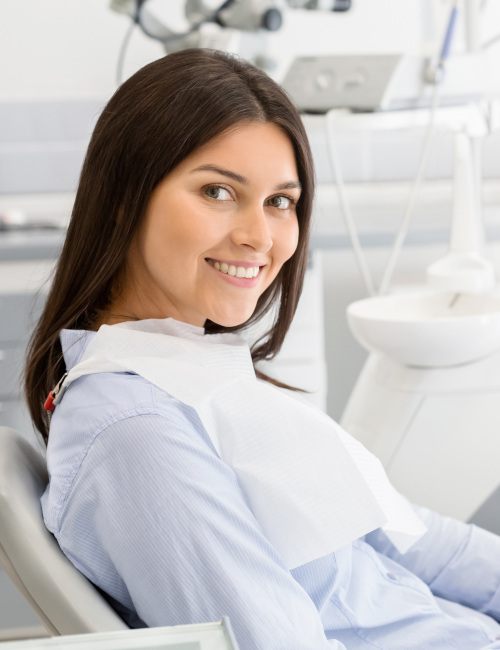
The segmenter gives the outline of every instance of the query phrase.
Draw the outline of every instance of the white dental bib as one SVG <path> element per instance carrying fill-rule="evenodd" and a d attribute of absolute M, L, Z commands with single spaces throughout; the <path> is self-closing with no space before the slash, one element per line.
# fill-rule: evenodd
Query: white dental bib
<path fill-rule="evenodd" d="M 204 329 L 168 318 L 124 323 L 101 327 L 87 347 L 81 361 L 70 370 L 56 399 L 56 405 L 70 384 L 81 376 L 106 372 L 133 372 L 143 377 L 173 397 L 195 409 L 218 454 L 235 472 L 252 510 L 264 533 L 283 558 L 289 568 L 294 568 L 332 552 L 381 526 L 399 551 L 404 552 L 427 530 L 410 506 L 389 483 L 380 461 L 324 413 L 270 384 L 256 378 L 248 345 L 241 336 L 234 334 L 204 335 Z"/>

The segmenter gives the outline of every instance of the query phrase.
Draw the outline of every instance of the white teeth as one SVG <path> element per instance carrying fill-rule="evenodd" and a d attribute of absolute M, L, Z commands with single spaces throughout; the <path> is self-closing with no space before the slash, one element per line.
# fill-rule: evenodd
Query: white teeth
<path fill-rule="evenodd" d="M 215 269 L 222 272 L 234 277 L 244 278 L 251 279 L 257 276 L 259 272 L 259 267 L 245 267 L 230 265 L 224 262 L 213 261 L 213 265 Z"/>

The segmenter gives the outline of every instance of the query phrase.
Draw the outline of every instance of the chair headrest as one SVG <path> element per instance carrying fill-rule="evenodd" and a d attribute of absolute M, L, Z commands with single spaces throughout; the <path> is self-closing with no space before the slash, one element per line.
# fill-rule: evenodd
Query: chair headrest
<path fill-rule="evenodd" d="M 42 453 L 33 446 L 20 434 L 12 429 L 0 427 L 0 558 L 7 572 L 51 631 L 57 634 L 114 630 L 127 628 L 125 624 L 113 611 L 92 585 L 75 568 L 62 552 L 55 539 L 45 527 L 41 511 L 40 498 L 46 487 L 48 478 L 45 460 Z"/>

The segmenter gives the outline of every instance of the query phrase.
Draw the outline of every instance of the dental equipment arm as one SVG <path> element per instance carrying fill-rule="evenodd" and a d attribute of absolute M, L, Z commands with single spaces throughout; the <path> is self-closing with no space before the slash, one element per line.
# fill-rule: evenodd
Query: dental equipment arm
<path fill-rule="evenodd" d="M 161 42 L 168 52 L 193 47 L 212 47 L 216 49 L 225 49 L 234 32 L 244 32 L 257 40 L 257 52 L 261 37 L 267 32 L 277 31 L 282 27 L 285 11 L 297 9 L 316 11 L 329 11 L 342 12 L 351 9 L 352 0 L 183 0 L 187 30 L 179 32 L 170 27 L 172 9 L 171 0 L 111 0 L 110 8 L 119 13 L 123 13 L 130 16 L 146 35 Z"/>

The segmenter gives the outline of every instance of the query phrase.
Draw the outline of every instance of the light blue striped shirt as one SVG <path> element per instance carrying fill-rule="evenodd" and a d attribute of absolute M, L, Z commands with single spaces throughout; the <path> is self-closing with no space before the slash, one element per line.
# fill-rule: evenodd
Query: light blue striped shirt
<path fill-rule="evenodd" d="M 500 648 L 500 627 L 493 619 L 500 620 L 500 537 L 418 507 L 429 531 L 406 555 L 399 555 L 380 529 L 339 551 L 290 571 L 261 531 L 231 468 L 220 459 L 195 412 L 134 373 L 108 373 L 82 377 L 69 387 L 52 418 L 47 455 L 50 483 L 41 500 L 45 522 L 72 563 L 108 596 L 130 627 L 170 625 L 210 621 L 229 616 L 241 650 L 329 650 L 377 648 L 387 650 L 475 650 L 481 648 Z M 93 333 L 64 330 L 60 335 L 68 369 L 78 362 Z"/>

